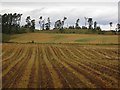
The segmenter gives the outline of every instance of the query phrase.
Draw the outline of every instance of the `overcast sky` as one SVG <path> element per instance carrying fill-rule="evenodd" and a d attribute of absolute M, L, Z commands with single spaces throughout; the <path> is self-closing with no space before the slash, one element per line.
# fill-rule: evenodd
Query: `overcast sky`
<path fill-rule="evenodd" d="M 65 22 L 65 26 L 70 25 L 75 25 L 76 19 L 80 19 L 79 25 L 82 26 L 86 23 L 85 22 L 84 17 L 92 17 L 93 19 L 93 21 L 97 21 L 98 25 L 102 27 L 101 28 L 105 30 L 109 30 L 110 26 L 109 27 L 109 22 L 113 22 L 113 26 L 112 29 L 115 29 L 116 25 L 118 22 L 118 4 L 117 0 L 114 2 L 95 2 L 71 2 L 73 1 L 67 2 L 33 2 L 7 2 L 7 0 L 4 0 L 4 3 L 3 0 L 0 4 L 2 8 L 0 8 L 0 12 L 1 14 L 8 13 L 21 13 L 23 14 L 22 18 L 21 23 L 23 26 L 25 23 L 25 18 L 30 15 L 31 17 L 31 19 L 35 19 L 36 21 L 36 28 L 39 28 L 39 23 L 38 23 L 40 15 L 41 16 L 43 16 L 46 21 L 48 17 L 50 17 L 52 25 L 53 28 L 53 26 L 55 21 L 59 19 L 63 19 L 64 16 L 68 17 L 67 18 L 67 20 Z M 13 1 L 15 0 L 11 0 Z M 51 0 L 53 1 L 55 0 Z"/>

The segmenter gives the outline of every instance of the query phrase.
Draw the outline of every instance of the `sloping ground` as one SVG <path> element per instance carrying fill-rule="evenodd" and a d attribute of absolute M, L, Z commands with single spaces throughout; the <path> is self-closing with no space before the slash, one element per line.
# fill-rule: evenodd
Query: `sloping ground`
<path fill-rule="evenodd" d="M 52 45 L 46 44 L 3 44 L 3 49 L 2 58 L 3 56 L 2 63 L 2 72 L 3 88 L 117 88 L 118 86 L 118 80 L 120 80 L 118 66 L 119 62 L 118 61 L 118 54 L 120 54 L 120 52 L 118 52 L 118 47 L 114 46 L 81 46 L 77 45 L 57 44 Z"/>
<path fill-rule="evenodd" d="M 19 34 L 11 35 L 11 37 L 9 41 L 7 42 L 13 42 L 26 43 L 34 41 L 36 43 L 73 43 L 88 44 L 118 44 L 118 35 L 104 35 L 88 34 L 60 34 L 44 33 L 27 33 L 23 34 Z"/>

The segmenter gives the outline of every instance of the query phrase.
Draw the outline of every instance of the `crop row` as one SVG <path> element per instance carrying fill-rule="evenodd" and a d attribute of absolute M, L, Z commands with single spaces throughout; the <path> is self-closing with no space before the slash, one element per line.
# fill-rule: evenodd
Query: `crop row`
<path fill-rule="evenodd" d="M 95 47 L 88 46 L 70 45 L 59 45 L 35 44 L 3 44 L 2 57 L 3 55 L 2 64 L 2 72 L 3 88 L 117 88 L 118 86 L 118 80 L 120 80 L 119 75 L 120 73 L 118 69 L 119 62 L 118 59 L 118 48 L 114 47 L 108 47 L 106 48 L 101 46 Z"/>

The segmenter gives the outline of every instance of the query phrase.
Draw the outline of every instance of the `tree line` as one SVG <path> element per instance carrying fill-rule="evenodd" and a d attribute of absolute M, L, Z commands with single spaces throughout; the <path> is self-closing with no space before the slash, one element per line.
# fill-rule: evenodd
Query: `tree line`
<path fill-rule="evenodd" d="M 6 14 L 2 15 L 2 32 L 5 33 L 11 33 L 12 32 L 17 33 L 20 28 L 20 23 L 22 14 L 16 14 L 18 13 L 11 14 L 13 13 L 8 14 L 4 13 Z"/>
<path fill-rule="evenodd" d="M 20 33 L 24 32 L 24 31 L 26 28 L 30 30 L 32 32 L 36 31 L 35 30 L 35 19 L 31 19 L 31 17 L 29 16 L 26 17 L 26 24 L 22 26 L 20 25 L 21 19 L 21 18 L 23 14 L 19 14 L 15 13 L 11 14 L 13 13 L 6 13 L 2 15 L 1 14 L 2 20 L 2 33 L 9 33 L 7 34 L 16 33 Z M 90 18 L 84 17 L 85 21 L 85 26 L 80 27 L 79 23 L 80 21 L 80 19 L 78 18 L 75 23 L 75 25 L 67 27 L 69 29 L 82 29 L 80 28 L 85 29 L 100 30 L 102 29 L 96 24 L 98 24 L 97 21 L 93 21 L 93 18 Z M 50 30 L 51 26 L 51 22 L 50 17 L 47 18 L 47 22 L 45 22 L 45 18 L 44 20 L 43 16 L 40 16 L 39 18 L 39 22 L 40 30 Z M 53 30 L 54 29 L 58 29 L 62 31 L 63 29 L 64 31 L 64 26 L 65 22 L 67 19 L 67 17 L 63 17 L 63 18 L 61 21 L 60 19 L 55 21 L 54 26 Z M 120 32 L 120 25 L 118 22 L 116 30 L 119 30 Z M 110 26 L 110 31 L 113 23 L 111 22 L 110 22 L 109 24 Z M 88 22 L 88 28 L 87 28 L 86 24 L 87 25 Z"/>

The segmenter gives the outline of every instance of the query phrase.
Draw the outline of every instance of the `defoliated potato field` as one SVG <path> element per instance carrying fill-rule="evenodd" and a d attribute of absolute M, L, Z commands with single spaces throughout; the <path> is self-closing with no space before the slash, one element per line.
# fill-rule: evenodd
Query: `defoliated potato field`
<path fill-rule="evenodd" d="M 114 46 L 101 46 L 89 45 L 69 44 L 27 44 L 3 43 L 2 46 L 2 84 L 3 88 L 118 88 L 118 84 L 120 79 L 119 75 L 120 73 L 118 69 L 119 67 L 118 54 L 120 54 L 120 52 L 118 52 L 118 47 L 113 45 Z"/>

